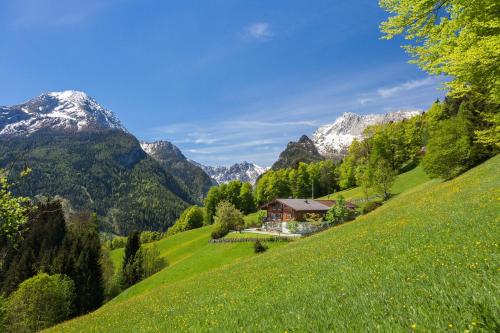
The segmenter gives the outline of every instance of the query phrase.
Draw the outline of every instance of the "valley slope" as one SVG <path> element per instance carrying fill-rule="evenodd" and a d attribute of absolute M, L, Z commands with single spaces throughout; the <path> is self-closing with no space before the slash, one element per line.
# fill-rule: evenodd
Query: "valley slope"
<path fill-rule="evenodd" d="M 144 152 L 136 138 L 125 129 L 116 115 L 83 92 L 75 91 L 63 91 L 43 94 L 19 105 L 0 107 L 0 167 L 11 170 L 11 180 L 17 184 L 12 189 L 15 194 L 32 197 L 43 196 L 62 197 L 68 201 L 71 208 L 78 211 L 86 210 L 98 213 L 101 230 L 126 235 L 131 229 L 165 231 L 188 205 L 199 203 L 211 184 L 207 175 L 199 168 L 192 165 L 184 158 L 170 156 L 157 160 Z M 32 174 L 19 180 L 15 177 L 26 166 L 32 169 Z"/>
<path fill-rule="evenodd" d="M 497 200 L 500 183 L 497 173 L 500 166 L 500 157 L 497 156 L 453 180 L 441 183 L 431 181 L 395 196 L 380 208 L 351 222 L 269 252 L 177 282 L 157 286 L 123 302 L 116 301 L 91 314 L 54 327 L 49 332 L 225 331 L 260 331 L 264 332 L 303 331 L 417 331 L 471 330 L 476 327 L 488 332 L 498 329 L 497 319 L 499 314 L 498 235 L 500 231 Z"/>

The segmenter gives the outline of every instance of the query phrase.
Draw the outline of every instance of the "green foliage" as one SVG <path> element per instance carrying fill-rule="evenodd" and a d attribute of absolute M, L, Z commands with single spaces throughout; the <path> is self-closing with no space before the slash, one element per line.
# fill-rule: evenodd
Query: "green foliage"
<path fill-rule="evenodd" d="M 128 237 L 122 264 L 122 274 L 123 280 L 122 285 L 124 289 L 140 281 L 143 275 L 141 257 L 137 254 L 140 249 L 140 233 L 134 230 Z"/>
<path fill-rule="evenodd" d="M 4 296 L 0 295 L 0 332 L 7 332 L 8 323 L 7 318 L 7 300 Z"/>
<path fill-rule="evenodd" d="M 15 196 L 10 189 L 11 185 L 9 184 L 4 170 L 0 169 L 0 238 L 6 238 L 13 242 L 15 242 L 19 232 L 27 222 L 27 208 L 28 198 Z"/>
<path fill-rule="evenodd" d="M 198 206 L 191 206 L 184 211 L 176 222 L 172 227 L 168 229 L 167 234 L 169 236 L 181 232 L 201 227 L 203 226 L 205 216 L 203 208 Z"/>
<path fill-rule="evenodd" d="M 204 201 L 204 206 L 206 211 L 205 220 L 205 225 L 210 225 L 214 223 L 213 217 L 214 217 L 216 211 L 217 205 L 220 201 L 222 201 L 223 196 L 222 198 L 221 190 L 219 186 L 215 186 L 211 188 L 210 189 Z"/>
<path fill-rule="evenodd" d="M 425 170 L 431 177 L 435 178 L 450 179 L 462 173 L 482 161 L 488 156 L 494 154 L 494 150 L 489 149 L 481 143 L 474 141 L 474 130 L 482 120 L 477 110 L 483 106 L 472 99 L 454 100 L 449 99 L 443 104 L 443 108 L 452 109 L 444 114 L 441 121 L 434 123 L 430 131 L 430 136 L 427 146 L 426 154 L 423 160 L 423 165 Z"/>
<path fill-rule="evenodd" d="M 119 248 L 124 248 L 126 244 L 127 239 L 126 237 L 118 236 L 114 236 L 109 243 L 109 249 L 112 250 Z"/>
<path fill-rule="evenodd" d="M 46 203 L 41 203 L 34 209 L 30 213 L 28 222 L 22 233 L 22 241 L 17 247 L 10 242 L 4 242 L 1 247 L 4 253 L 2 265 L 0 267 L 0 281 L 2 285 L 2 291 L 7 295 L 16 289 L 21 282 L 33 276 L 39 271 L 44 271 L 58 273 L 63 273 L 58 267 L 57 261 L 58 253 L 62 250 L 62 245 L 66 235 L 66 223 L 60 201 L 53 201 Z"/>
<path fill-rule="evenodd" d="M 357 166 L 355 170 L 355 174 L 356 184 L 362 189 L 365 199 L 368 199 L 369 195 L 369 191 L 373 184 L 373 177 L 372 170 L 367 163 L 362 163 Z"/>
<path fill-rule="evenodd" d="M 92 331 L 97 327 L 100 332 L 136 332 L 151 329 L 168 332 L 204 331 L 289 332 L 328 332 L 347 327 L 354 332 L 410 332 L 414 326 L 418 332 L 469 331 L 495 332 L 499 310 L 498 267 L 498 236 L 499 232 L 497 196 L 500 180 L 497 176 L 500 165 L 500 155 L 448 182 L 430 181 L 388 200 L 383 207 L 344 225 L 269 251 L 263 256 L 254 256 L 249 243 L 208 244 L 210 227 L 193 230 L 161 240 L 167 250 L 175 248 L 171 255 L 177 257 L 171 266 L 137 285 L 95 313 L 62 324 L 49 331 L 67 333 Z M 199 271 L 200 266 L 207 267 L 216 256 L 220 259 L 233 255 L 233 261 L 218 261 L 217 269 Z M 179 236 L 184 243 L 174 245 Z M 261 304 L 269 304 L 273 311 Z M 197 248 L 192 252 L 191 244 Z"/>
<path fill-rule="evenodd" d="M 212 233 L 212 238 L 216 239 L 225 236 L 230 230 L 234 230 L 239 229 L 244 226 L 244 221 L 243 214 L 232 204 L 226 201 L 223 201 L 218 204 L 216 212 L 214 219 L 215 221 L 214 225 L 214 229 Z"/>
<path fill-rule="evenodd" d="M 323 225 L 324 219 L 322 215 L 314 213 L 309 213 L 305 215 L 305 220 L 312 225 L 317 227 L 321 227 Z"/>
<path fill-rule="evenodd" d="M 205 200 L 204 204 L 206 211 L 205 220 L 205 224 L 209 225 L 214 223 L 214 216 L 216 212 L 217 206 L 221 201 L 226 201 L 234 205 L 238 209 L 248 214 L 253 212 L 256 210 L 256 206 L 251 185 L 248 183 L 244 183 L 238 180 L 236 180 L 228 183 L 213 187 L 209 191 Z"/>
<path fill-rule="evenodd" d="M 101 267 L 102 275 L 102 281 L 104 296 L 104 301 L 108 301 L 118 294 L 120 290 L 118 280 L 120 280 L 116 278 L 117 272 L 115 272 L 114 266 L 111 257 L 110 251 L 107 247 L 102 247 L 101 252 L 101 257 L 99 262 Z"/>
<path fill-rule="evenodd" d="M 390 197 L 390 189 L 394 182 L 395 181 L 396 173 L 389 163 L 384 159 L 379 159 L 373 167 L 372 165 L 373 170 L 372 175 L 372 181 L 374 189 L 386 199 Z"/>
<path fill-rule="evenodd" d="M 72 280 L 63 275 L 49 275 L 45 273 L 41 273 L 20 284 L 19 288 L 9 297 L 8 304 L 8 311 L 9 331 L 14 332 L 35 332 L 54 325 L 68 318 L 72 312 L 72 305 L 74 294 L 74 284 Z"/>
<path fill-rule="evenodd" d="M 241 210 L 243 214 L 249 214 L 256 211 L 256 205 L 254 197 L 253 192 L 252 186 L 248 182 L 247 184 L 246 182 L 242 184 L 239 195 L 238 199 L 240 210 Z"/>
<path fill-rule="evenodd" d="M 262 222 L 265 217 L 267 216 L 267 212 L 264 210 L 260 210 L 258 211 L 244 216 L 244 227 L 247 228 L 258 227 L 262 226 Z"/>
<path fill-rule="evenodd" d="M 328 160 L 309 164 L 299 163 L 296 169 L 290 168 L 268 171 L 260 178 L 255 187 L 255 194 L 256 200 L 259 205 L 269 202 L 276 198 L 284 198 L 288 197 L 301 198 L 317 197 L 325 195 L 332 192 L 338 188 L 338 180 L 337 169 L 333 161 Z"/>
<path fill-rule="evenodd" d="M 12 163 L 12 174 L 20 174 L 28 160 L 32 170 L 30 175 L 21 179 L 12 190 L 13 194 L 32 197 L 37 195 L 60 196 L 68 200 L 75 211 L 92 211 L 98 213 L 101 230 L 125 235 L 134 230 L 147 230 L 164 231 L 173 224 L 183 210 L 196 201 L 182 183 L 160 164 L 146 155 L 134 137 L 121 131 L 104 131 L 100 132 L 67 134 L 41 134 L 20 138 L 0 138 L 0 167 Z M 14 163 L 20 156 L 25 156 L 24 160 Z"/>
<path fill-rule="evenodd" d="M 362 205 L 362 214 L 366 214 L 376 209 L 382 205 L 380 202 L 376 201 L 368 201 Z"/>
<path fill-rule="evenodd" d="M 168 265 L 165 259 L 161 257 L 160 253 L 156 245 L 152 244 L 154 245 L 146 247 L 142 246 L 138 254 L 140 256 L 141 256 L 143 279 L 148 277 L 158 272 Z"/>
<path fill-rule="evenodd" d="M 23 239 L 17 249 L 8 244 L 3 248 L 4 252 L 3 263 L 0 268 L 0 280 L 3 292 L 8 295 L 17 288 L 21 282 L 32 277 L 38 272 L 45 272 L 53 274 L 63 274 L 75 281 L 75 296 L 73 306 L 74 314 L 86 313 L 95 309 L 101 305 L 103 300 L 103 294 L 101 256 L 101 246 L 97 228 L 96 215 L 83 213 L 71 216 L 67 225 L 61 201 L 50 201 L 45 203 L 39 203 L 35 210 L 30 213 L 29 221 L 23 234 Z"/>
<path fill-rule="evenodd" d="M 330 224 L 333 225 L 338 225 L 344 223 L 346 219 L 350 216 L 351 212 L 348 209 L 346 205 L 345 199 L 341 195 L 336 201 L 334 205 L 332 205 L 325 216 L 326 221 Z"/>
<path fill-rule="evenodd" d="M 382 23 L 381 29 L 385 34 L 385 38 L 390 39 L 398 35 L 404 35 L 406 39 L 412 41 L 405 48 L 415 60 L 411 62 L 418 64 L 421 68 L 434 75 L 446 75 L 453 78 L 446 84 L 453 96 L 468 96 L 493 103 L 495 107 L 484 110 L 481 115 L 484 121 L 484 128 L 476 128 L 476 137 L 481 143 L 486 145 L 500 147 L 500 118 L 498 112 L 500 101 L 499 69 L 500 57 L 500 22 L 499 18 L 500 4 L 495 0 L 479 0 L 475 1 L 461 0 L 380 0 L 380 5 L 392 15 L 387 21 Z"/>
<path fill-rule="evenodd" d="M 59 272 L 68 276 L 75 282 L 75 295 L 74 306 L 75 314 L 80 314 L 87 313 L 96 309 L 101 306 L 104 300 L 103 269 L 101 263 L 102 258 L 101 247 L 98 231 L 98 226 L 97 217 L 95 214 L 81 213 L 72 217 L 66 234 L 61 249 L 59 250 L 55 272 Z"/>
<path fill-rule="evenodd" d="M 258 240 L 254 242 L 254 253 L 261 253 L 267 251 L 268 247 Z"/>
<path fill-rule="evenodd" d="M 299 226 L 299 222 L 295 220 L 291 220 L 287 222 L 287 227 L 290 232 L 295 233 L 298 231 Z"/>
<path fill-rule="evenodd" d="M 163 236 L 162 233 L 155 231 L 142 231 L 140 235 L 140 240 L 141 244 L 149 243 L 160 240 L 162 237 Z"/>

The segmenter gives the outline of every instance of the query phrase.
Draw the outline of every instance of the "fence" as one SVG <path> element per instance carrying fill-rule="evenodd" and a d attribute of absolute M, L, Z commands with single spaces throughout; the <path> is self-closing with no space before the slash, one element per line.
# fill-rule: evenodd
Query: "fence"
<path fill-rule="evenodd" d="M 210 238 L 209 243 L 231 243 L 250 242 L 254 242 L 258 241 L 263 242 L 288 242 L 293 241 L 292 237 L 269 237 L 267 238 L 229 238 L 211 239 Z"/>

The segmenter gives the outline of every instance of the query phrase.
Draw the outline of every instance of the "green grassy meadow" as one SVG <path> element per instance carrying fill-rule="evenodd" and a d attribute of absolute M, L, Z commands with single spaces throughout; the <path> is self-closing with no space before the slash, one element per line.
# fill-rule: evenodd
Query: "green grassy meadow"
<path fill-rule="evenodd" d="M 187 279 L 199 274 L 212 270 L 225 265 L 231 264 L 243 258 L 249 257 L 254 255 L 253 248 L 253 243 L 233 243 L 209 244 L 210 234 L 213 226 L 209 226 L 184 232 L 167 237 L 159 241 L 147 244 L 144 246 L 156 246 L 160 252 L 160 255 L 168 261 L 169 266 L 152 276 L 129 288 L 120 294 L 105 306 L 125 300 L 153 289 L 161 285 L 165 285 Z M 112 259 L 116 269 L 120 269 L 124 251 L 122 248 L 112 251 Z M 268 243 L 270 249 L 285 245 L 286 243 L 276 243 Z"/>
<path fill-rule="evenodd" d="M 244 216 L 244 222 L 245 226 L 250 226 L 259 224 L 259 212 L 261 211 L 256 211 L 258 212 L 251 213 L 247 215 Z"/>
<path fill-rule="evenodd" d="M 340 332 L 492 332 L 500 330 L 500 252 L 499 245 L 500 225 L 500 155 L 453 180 L 446 182 L 429 181 L 398 195 L 378 209 L 351 222 L 258 255 L 247 254 L 242 247 L 238 260 L 182 279 L 170 278 L 168 272 L 184 261 L 179 261 L 163 271 L 140 283 L 127 297 L 123 295 L 93 313 L 56 326 L 49 332 Z M 192 256 L 209 253 L 201 246 Z"/>
<path fill-rule="evenodd" d="M 391 192 L 393 195 L 397 195 L 419 185 L 420 185 L 430 180 L 424 171 L 421 166 L 417 166 L 417 167 L 405 173 L 403 173 L 397 176 L 395 182 L 391 188 Z M 364 198 L 364 193 L 360 187 L 350 189 L 341 191 L 330 194 L 319 199 L 333 199 L 337 198 L 341 195 L 347 200 L 359 199 Z M 375 194 L 372 189 L 368 192 L 370 196 Z"/>

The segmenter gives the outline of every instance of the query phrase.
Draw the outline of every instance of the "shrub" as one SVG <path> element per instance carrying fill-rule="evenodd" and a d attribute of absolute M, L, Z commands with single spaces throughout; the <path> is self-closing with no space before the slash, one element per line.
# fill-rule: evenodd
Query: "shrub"
<path fill-rule="evenodd" d="M 143 278 L 146 278 L 156 273 L 168 265 L 164 258 L 160 257 L 160 253 L 157 247 L 155 245 L 147 247 L 141 247 L 139 254 L 142 258 L 142 268 Z"/>
<path fill-rule="evenodd" d="M 297 221 L 293 220 L 292 220 L 287 223 L 288 230 L 293 233 L 295 233 L 297 232 L 299 227 L 299 223 Z"/>
<path fill-rule="evenodd" d="M 237 229 L 241 228 L 244 224 L 244 219 L 242 213 L 237 209 L 230 203 L 226 201 L 223 201 L 218 204 L 216 212 L 214 219 L 215 223 L 214 230 L 212 233 L 212 238 L 216 239 L 224 236 L 231 230 Z"/>
<path fill-rule="evenodd" d="M 162 237 L 162 233 L 154 231 L 143 231 L 142 233 L 141 231 L 140 240 L 141 244 L 149 243 L 160 240 Z"/>
<path fill-rule="evenodd" d="M 369 201 L 365 203 L 362 208 L 362 214 L 366 214 L 374 210 L 382 205 L 380 202 L 376 201 Z"/>
<path fill-rule="evenodd" d="M 74 282 L 66 276 L 58 274 L 54 275 L 49 275 L 45 273 L 41 273 L 21 283 L 18 289 L 9 297 L 7 310 L 8 314 L 9 327 L 12 332 L 35 332 L 49 327 L 69 318 L 72 308 L 72 304 L 74 297 Z"/>
<path fill-rule="evenodd" d="M 211 234 L 211 238 L 214 239 L 218 239 L 224 237 L 229 231 L 230 230 L 223 228 L 225 227 L 219 226 L 215 226 L 214 229 Z"/>
<path fill-rule="evenodd" d="M 335 203 L 328 211 L 326 215 L 326 219 L 330 224 L 335 225 L 342 224 L 349 216 L 351 214 L 345 203 L 344 197 L 340 196 Z"/>
<path fill-rule="evenodd" d="M 177 233 L 193 229 L 198 228 L 203 226 L 205 213 L 203 208 L 198 206 L 191 206 L 184 211 L 174 225 L 167 230 L 167 235 L 173 235 Z"/>
<path fill-rule="evenodd" d="M 125 247 L 127 239 L 126 237 L 117 236 L 112 239 L 110 243 L 110 250 L 112 250 Z"/>
<path fill-rule="evenodd" d="M 263 244 L 258 240 L 254 243 L 254 253 L 260 253 L 265 252 L 268 248 L 267 246 Z"/>

